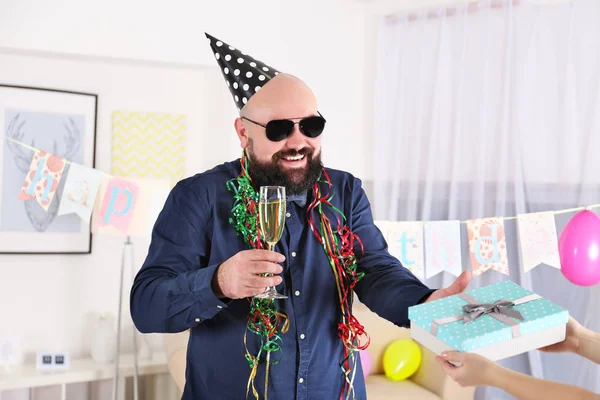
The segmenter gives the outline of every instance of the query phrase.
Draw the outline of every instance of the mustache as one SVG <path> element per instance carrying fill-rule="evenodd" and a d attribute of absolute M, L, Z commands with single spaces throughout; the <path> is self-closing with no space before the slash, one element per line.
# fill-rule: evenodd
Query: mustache
<path fill-rule="evenodd" d="M 312 156 L 313 152 L 311 149 L 305 147 L 299 150 L 291 149 L 292 150 L 283 151 L 276 153 L 275 156 L 276 158 L 293 157 L 307 155 Z"/>

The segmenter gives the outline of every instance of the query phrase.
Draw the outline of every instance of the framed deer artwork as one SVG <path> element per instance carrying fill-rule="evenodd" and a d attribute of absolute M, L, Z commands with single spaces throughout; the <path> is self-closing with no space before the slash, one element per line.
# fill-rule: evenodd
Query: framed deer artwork
<path fill-rule="evenodd" d="M 76 214 L 58 215 L 58 211 L 65 179 L 60 180 L 50 203 L 43 208 L 37 200 L 20 198 L 20 191 L 26 180 L 36 149 L 51 153 L 65 160 L 63 174 L 67 174 L 71 162 L 91 168 L 95 168 L 95 156 L 97 113 L 97 95 L 93 94 L 43 88 L 4 85 L 0 83 L 0 128 L 3 133 L 3 142 L 0 147 L 0 253 L 23 254 L 82 254 L 91 253 L 92 237 L 88 221 L 81 220 Z"/>

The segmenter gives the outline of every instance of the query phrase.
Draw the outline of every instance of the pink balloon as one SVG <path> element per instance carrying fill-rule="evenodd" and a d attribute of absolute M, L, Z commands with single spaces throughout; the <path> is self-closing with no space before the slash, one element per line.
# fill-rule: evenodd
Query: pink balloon
<path fill-rule="evenodd" d="M 582 286 L 589 286 L 594 285 L 600 282 L 600 218 L 593 212 L 586 210 L 577 213 L 568 223 L 561 233 L 559 240 L 559 250 L 561 265 L 561 271 L 566 278 L 573 283 Z"/>
<path fill-rule="evenodd" d="M 367 350 L 359 350 L 362 367 L 363 373 L 364 378 L 366 378 L 370 373 L 372 369 L 372 362 L 373 364 L 372 358 L 370 354 Z"/>

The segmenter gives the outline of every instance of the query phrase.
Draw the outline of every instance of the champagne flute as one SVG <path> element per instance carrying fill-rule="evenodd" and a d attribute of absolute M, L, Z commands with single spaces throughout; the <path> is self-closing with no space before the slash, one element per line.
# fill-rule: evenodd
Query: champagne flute
<path fill-rule="evenodd" d="M 259 196 L 259 211 L 260 225 L 263 239 L 268 245 L 270 251 L 273 251 L 276 243 L 280 240 L 284 229 L 286 208 L 286 200 L 285 187 L 281 186 L 261 186 Z M 277 299 L 283 299 L 288 297 L 278 293 L 275 287 L 268 287 L 266 291 L 255 296 L 256 298 Z M 272 274 L 266 274 L 266 276 L 272 276 Z"/>

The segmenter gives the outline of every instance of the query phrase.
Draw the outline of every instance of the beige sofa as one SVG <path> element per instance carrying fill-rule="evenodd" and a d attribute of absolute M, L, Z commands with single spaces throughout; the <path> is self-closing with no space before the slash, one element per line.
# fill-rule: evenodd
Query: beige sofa
<path fill-rule="evenodd" d="M 372 340 L 368 350 L 373 359 L 373 367 L 371 373 L 367 378 L 366 383 L 368 400 L 393 399 L 434 400 L 471 400 L 474 396 L 474 388 L 462 388 L 447 376 L 435 360 L 435 354 L 425 348 L 421 347 L 423 354 L 422 362 L 418 371 L 407 380 L 396 382 L 387 379 L 384 374 L 382 363 L 383 353 L 388 344 L 397 339 L 410 339 L 410 333 L 408 329 L 398 327 L 377 315 L 361 304 L 354 304 L 354 314 L 364 327 Z M 164 337 L 165 350 L 167 354 L 170 373 L 182 391 L 185 383 L 186 347 L 189 333 L 187 331 L 179 334 L 169 334 Z"/>

